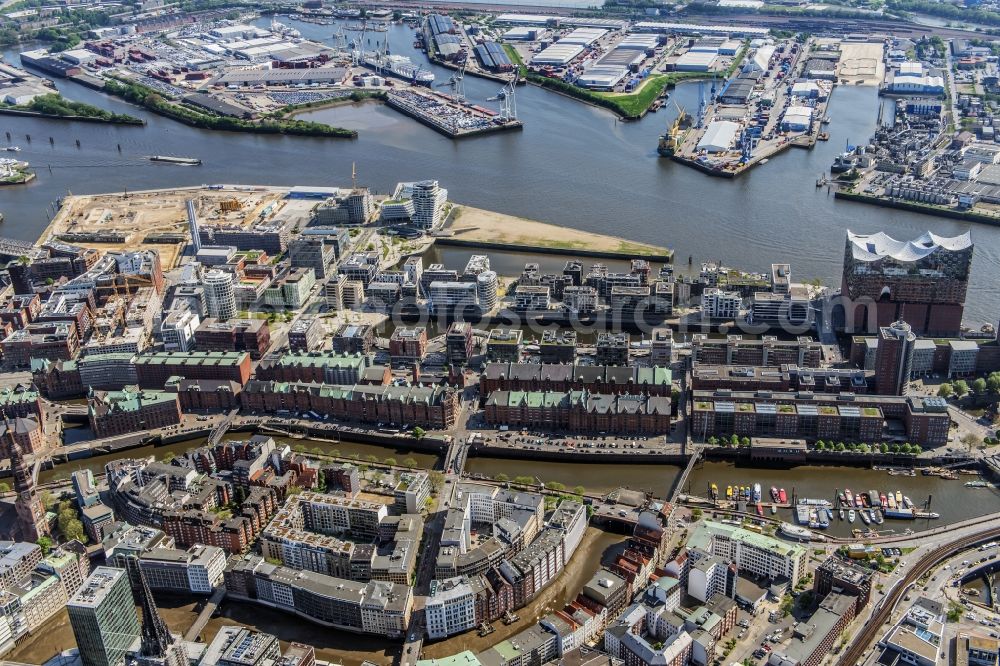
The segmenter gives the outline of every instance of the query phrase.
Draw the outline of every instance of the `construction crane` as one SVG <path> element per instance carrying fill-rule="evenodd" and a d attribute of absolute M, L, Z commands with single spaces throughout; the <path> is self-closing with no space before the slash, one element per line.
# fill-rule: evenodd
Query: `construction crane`
<path fill-rule="evenodd" d="M 459 70 L 450 76 L 447 81 L 437 84 L 436 87 L 441 87 L 450 86 L 453 97 L 458 101 L 464 103 L 466 100 L 464 90 L 464 76 L 466 64 L 464 61 Z"/>
<path fill-rule="evenodd" d="M 503 121 L 517 120 L 515 92 L 515 85 L 516 77 L 513 77 L 495 96 L 487 98 L 487 101 L 499 101 L 501 106 L 500 113 L 500 119 Z"/>

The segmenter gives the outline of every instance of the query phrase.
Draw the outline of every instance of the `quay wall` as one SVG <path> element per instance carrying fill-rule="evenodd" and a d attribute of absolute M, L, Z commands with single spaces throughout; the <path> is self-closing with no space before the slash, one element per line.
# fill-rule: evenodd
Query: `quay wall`
<path fill-rule="evenodd" d="M 449 237 L 437 237 L 434 242 L 441 245 L 518 252 L 546 254 L 565 256 L 616 259 L 622 259 L 641 258 L 649 261 L 666 262 L 671 262 L 673 258 L 672 253 L 665 254 L 659 253 L 645 253 L 628 251 L 577 249 L 541 246 L 502 242 L 469 240 Z"/>
<path fill-rule="evenodd" d="M 977 222 L 1000 227 L 1000 217 L 995 217 L 969 211 L 963 211 L 952 209 L 946 209 L 921 204 L 917 202 L 902 201 L 850 192 L 838 191 L 834 194 L 835 198 L 885 207 L 971 222 Z"/>

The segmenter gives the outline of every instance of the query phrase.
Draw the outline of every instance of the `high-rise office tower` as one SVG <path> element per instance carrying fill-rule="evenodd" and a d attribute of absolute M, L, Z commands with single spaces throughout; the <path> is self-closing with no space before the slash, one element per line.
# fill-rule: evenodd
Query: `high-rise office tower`
<path fill-rule="evenodd" d="M 140 637 L 141 629 L 128 576 L 125 570 L 103 566 L 96 568 L 67 604 L 68 613 L 83 666 L 117 666 Z"/>

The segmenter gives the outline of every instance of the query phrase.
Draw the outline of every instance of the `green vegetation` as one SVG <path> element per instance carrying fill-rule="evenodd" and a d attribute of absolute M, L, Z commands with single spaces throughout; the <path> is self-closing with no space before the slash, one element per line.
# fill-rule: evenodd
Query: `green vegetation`
<path fill-rule="evenodd" d="M 653 74 L 633 93 L 594 92 L 560 80 L 529 72 L 526 78 L 530 82 L 611 110 L 626 119 L 636 119 L 641 117 L 664 90 L 682 80 L 703 77 L 704 74 L 693 72 L 681 72 L 666 74 Z"/>
<path fill-rule="evenodd" d="M 72 501 L 67 500 L 59 503 L 58 508 L 57 523 L 60 534 L 67 540 L 78 540 L 82 542 L 86 542 L 86 537 L 82 523 L 79 519 L 77 509 Z"/>
<path fill-rule="evenodd" d="M 515 64 L 518 69 L 519 76 L 522 78 L 527 78 L 528 72 L 527 68 L 521 56 L 513 45 L 504 43 L 502 46 L 509 59 Z"/>
<path fill-rule="evenodd" d="M 944 18 L 960 22 L 979 23 L 989 25 L 1000 26 L 1000 12 L 977 8 L 935 2 L 928 0 L 889 0 L 887 4 L 888 8 L 896 12 L 908 12 L 925 14 Z"/>
<path fill-rule="evenodd" d="M 324 108 L 341 104 L 365 101 L 366 100 L 385 100 L 387 95 L 385 91 L 353 91 L 350 95 L 311 102 L 287 105 L 270 114 L 269 117 L 276 119 L 289 119 L 289 116 L 306 110 Z"/>
<path fill-rule="evenodd" d="M 0 108 L 7 108 L 32 112 L 53 117 L 71 117 L 93 119 L 115 124 L 144 125 L 145 121 L 130 115 L 114 113 L 89 104 L 69 100 L 56 93 L 38 96 L 26 105 L 0 105 Z"/>
<path fill-rule="evenodd" d="M 47 556 L 51 550 L 53 545 L 53 542 L 51 538 L 47 536 L 42 536 L 35 542 L 40 548 L 42 552 L 43 556 Z"/>
<path fill-rule="evenodd" d="M 355 138 L 358 132 L 309 121 L 278 119 L 263 119 L 258 121 L 214 115 L 169 101 L 156 91 L 140 84 L 118 80 L 107 80 L 104 89 L 108 93 L 144 107 L 152 111 L 191 126 L 207 129 L 242 132 L 346 138 Z"/>
<path fill-rule="evenodd" d="M 947 622 L 956 623 L 961 620 L 963 612 L 962 606 L 957 601 L 951 601 L 949 604 L 946 616 Z"/>

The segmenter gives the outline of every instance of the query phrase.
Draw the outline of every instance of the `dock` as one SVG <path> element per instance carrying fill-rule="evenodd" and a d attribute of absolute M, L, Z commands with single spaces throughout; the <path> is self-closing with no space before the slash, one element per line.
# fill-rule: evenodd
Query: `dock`
<path fill-rule="evenodd" d="M 462 101 L 445 93 L 411 87 L 404 90 L 396 90 L 387 94 L 386 104 L 391 107 L 449 137 L 455 139 L 496 132 L 523 129 L 523 123 L 519 120 L 471 103 Z"/>

